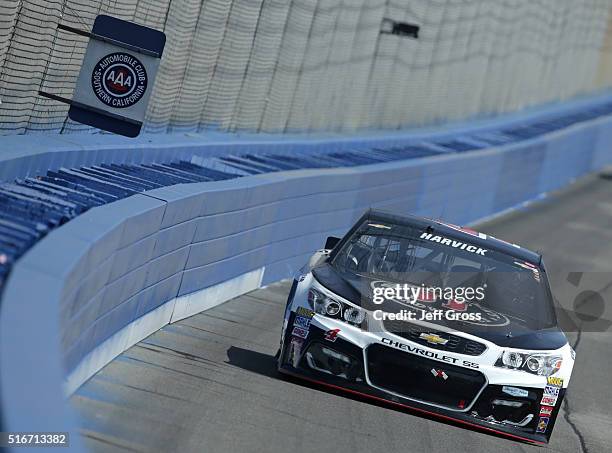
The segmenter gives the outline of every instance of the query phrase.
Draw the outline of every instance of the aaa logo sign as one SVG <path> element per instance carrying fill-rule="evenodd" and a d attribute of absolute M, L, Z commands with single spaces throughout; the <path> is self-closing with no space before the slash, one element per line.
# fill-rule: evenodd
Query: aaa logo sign
<path fill-rule="evenodd" d="M 94 67 L 91 80 L 93 90 L 97 98 L 106 105 L 115 108 L 124 108 L 129 107 L 137 103 L 143 96 L 147 88 L 147 73 L 142 63 L 136 58 L 126 53 L 121 52 L 117 52 L 104 56 Z"/>

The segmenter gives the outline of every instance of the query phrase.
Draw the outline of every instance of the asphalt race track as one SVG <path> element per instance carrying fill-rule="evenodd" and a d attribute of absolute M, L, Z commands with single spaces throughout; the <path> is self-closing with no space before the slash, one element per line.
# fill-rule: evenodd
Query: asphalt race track
<path fill-rule="evenodd" d="M 92 451 L 235 452 L 464 452 L 499 452 L 542 451 L 535 447 L 360 399 L 293 380 L 281 379 L 276 373 L 274 355 L 278 346 L 282 314 L 290 282 L 282 282 L 238 298 L 161 330 L 125 352 L 79 389 L 71 400 L 82 417 L 82 434 Z M 597 290 L 604 301 L 612 301 L 612 173 L 586 177 L 570 188 L 545 200 L 478 226 L 478 230 L 544 252 L 554 290 L 564 307 L 573 308 L 575 296 L 586 289 Z M 581 298 L 577 306 L 580 317 L 570 314 L 568 319 L 577 321 L 581 327 L 568 334 L 577 351 L 577 361 L 568 394 L 548 449 L 560 452 L 604 452 L 612 449 L 612 363 L 612 330 L 600 318 L 612 319 L 610 305 L 594 297 Z"/>

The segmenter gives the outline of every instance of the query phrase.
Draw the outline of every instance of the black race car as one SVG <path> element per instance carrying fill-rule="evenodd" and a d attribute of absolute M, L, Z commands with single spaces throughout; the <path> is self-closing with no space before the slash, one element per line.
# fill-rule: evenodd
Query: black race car
<path fill-rule="evenodd" d="M 531 443 L 548 443 L 571 376 L 575 355 L 564 334 L 558 328 L 546 272 L 540 255 L 520 247 L 468 229 L 424 218 L 400 216 L 369 210 L 342 239 L 328 238 L 325 249 L 316 252 L 293 282 L 285 311 L 278 362 L 280 372 L 332 387 L 452 420 Z"/>

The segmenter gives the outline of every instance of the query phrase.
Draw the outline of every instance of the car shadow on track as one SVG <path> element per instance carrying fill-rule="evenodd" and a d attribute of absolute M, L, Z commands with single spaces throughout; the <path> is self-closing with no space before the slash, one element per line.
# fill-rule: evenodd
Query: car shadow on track
<path fill-rule="evenodd" d="M 610 168 L 598 174 L 599 179 L 607 180 L 612 181 L 612 168 Z"/>
<path fill-rule="evenodd" d="M 278 379 L 280 379 L 282 375 L 277 371 L 276 364 L 276 359 L 274 356 L 234 346 L 231 346 L 227 351 L 227 355 L 229 359 L 227 363 L 236 367 L 268 377 Z"/>
<path fill-rule="evenodd" d="M 529 445 L 533 444 L 516 439 L 508 439 L 508 437 L 474 427 L 467 426 L 461 423 L 450 420 L 441 419 L 433 415 L 421 413 L 409 408 L 398 407 L 386 402 L 371 399 L 367 397 L 345 392 L 294 377 L 285 375 L 278 372 L 276 358 L 272 355 L 262 353 L 234 346 L 231 346 L 227 351 L 227 355 L 229 359 L 227 363 L 247 371 L 252 372 L 274 379 L 280 380 L 334 396 L 346 398 L 354 401 L 413 416 L 443 424 L 483 434 L 513 442 Z"/>

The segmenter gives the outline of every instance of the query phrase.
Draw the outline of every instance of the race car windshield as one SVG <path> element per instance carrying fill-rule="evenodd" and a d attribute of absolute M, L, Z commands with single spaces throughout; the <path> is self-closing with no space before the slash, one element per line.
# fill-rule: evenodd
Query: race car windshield
<path fill-rule="evenodd" d="M 375 224 L 366 221 L 349 239 L 333 258 L 331 265 L 349 281 L 359 278 L 395 286 L 404 284 L 432 289 L 433 295 L 422 294 L 421 300 L 428 303 L 436 302 L 441 309 L 450 309 L 458 311 L 479 311 L 490 314 L 497 314 L 528 330 L 544 329 L 556 325 L 550 291 L 545 273 L 537 266 L 507 254 L 472 244 L 465 238 L 447 235 L 441 236 L 408 226 Z M 470 300 L 455 295 L 465 294 L 467 290 L 474 297 Z"/>

